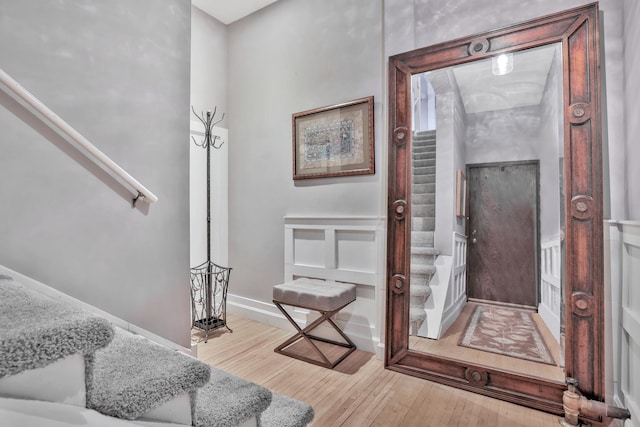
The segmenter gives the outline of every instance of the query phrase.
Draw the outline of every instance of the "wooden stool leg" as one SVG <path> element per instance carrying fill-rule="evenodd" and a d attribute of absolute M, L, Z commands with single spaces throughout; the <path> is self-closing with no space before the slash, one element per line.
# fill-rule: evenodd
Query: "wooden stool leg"
<path fill-rule="evenodd" d="M 278 301 L 274 300 L 273 302 L 294 327 L 298 332 L 274 349 L 275 352 L 294 358 L 325 367 L 333 368 L 357 348 L 355 345 L 334 322 L 331 317 L 343 308 L 351 302 L 333 311 L 328 312 L 306 307 L 300 307 L 318 312 L 321 316 L 312 322 L 303 329 L 299 326 Z M 315 340 L 343 347 L 349 349 L 339 359 L 332 363 L 312 340 Z M 347 342 L 345 343 L 312 335 L 308 333 L 324 322 L 328 322 L 340 335 Z M 314 351 L 322 360 L 321 361 L 292 353 L 284 349 L 300 339 L 302 339 L 309 344 Z"/>
<path fill-rule="evenodd" d="M 322 366 L 329 366 L 332 364 L 328 359 L 312 341 L 308 336 L 306 332 L 313 329 L 326 320 L 323 316 L 319 318 L 303 329 L 301 329 L 297 323 L 293 319 L 284 309 L 279 303 L 275 302 L 276 305 L 285 316 L 299 332 L 281 344 L 273 351 L 293 357 L 297 357 L 285 352 L 282 350 L 301 338 L 305 340 L 309 344 L 315 352 L 323 361 Z M 314 359 L 305 358 L 304 360 L 313 361 Z M 303 356 L 299 356 L 296 358 L 303 358 Z"/>

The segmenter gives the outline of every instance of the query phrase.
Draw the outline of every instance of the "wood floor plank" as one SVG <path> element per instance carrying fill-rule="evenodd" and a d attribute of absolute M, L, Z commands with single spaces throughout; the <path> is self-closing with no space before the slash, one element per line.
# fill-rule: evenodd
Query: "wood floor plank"
<path fill-rule="evenodd" d="M 283 330 L 229 314 L 228 321 L 234 332 L 216 331 L 210 334 L 208 342 L 204 344 L 204 335 L 200 332 L 193 332 L 192 337 L 198 344 L 198 358 L 215 367 L 270 388 L 273 392 L 286 395 L 311 404 L 316 412 L 312 427 L 339 426 L 421 427 L 450 426 L 477 427 L 481 426 L 502 427 L 512 426 L 535 427 L 558 425 L 556 416 L 445 386 L 384 369 L 383 362 L 375 358 L 373 354 L 357 350 L 332 370 L 275 353 L 272 349 L 292 335 L 291 330 Z"/>

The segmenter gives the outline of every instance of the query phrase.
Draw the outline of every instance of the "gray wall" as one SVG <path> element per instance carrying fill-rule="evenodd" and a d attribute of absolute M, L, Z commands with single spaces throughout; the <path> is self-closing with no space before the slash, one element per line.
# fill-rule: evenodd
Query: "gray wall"
<path fill-rule="evenodd" d="M 227 26 L 193 5 L 191 11 L 191 103 L 198 116 L 206 117 L 206 111 L 215 112 L 214 121 L 219 122 L 212 130 L 213 134 L 220 137 L 216 142 L 217 149 L 210 149 L 210 169 L 211 253 L 211 260 L 220 265 L 226 265 L 228 260 L 228 201 L 228 178 L 227 174 L 228 160 L 227 110 L 228 34 Z M 207 157 L 205 148 L 197 145 L 202 143 L 204 127 L 192 113 L 190 117 L 194 141 L 190 142 L 190 237 L 190 266 L 196 266 L 207 260 L 206 250 L 207 246 Z"/>
<path fill-rule="evenodd" d="M 322 216 L 380 216 L 383 204 L 381 199 L 382 175 L 377 167 L 386 160 L 381 157 L 380 145 L 385 143 L 381 134 L 382 78 L 382 8 L 380 0 L 282 0 L 229 26 L 229 182 L 229 263 L 234 268 L 229 292 L 264 302 L 272 302 L 272 285 L 282 281 L 284 274 L 283 236 L 285 215 Z M 293 113 L 352 100 L 374 95 L 376 128 L 375 139 L 376 174 L 351 177 L 299 180 L 294 183 L 292 176 L 292 148 L 291 117 Z"/>
<path fill-rule="evenodd" d="M 640 83 L 637 77 L 640 73 L 640 49 L 636 46 L 640 36 L 640 3 L 636 0 L 624 0 L 624 38 L 626 42 L 624 52 L 624 92 L 626 96 L 625 108 L 626 122 L 626 147 L 629 154 L 626 158 L 627 164 L 627 177 L 629 202 L 628 207 L 629 211 L 626 219 L 635 220 L 640 220 L 640 192 L 637 187 L 640 182 L 640 169 L 637 164 L 640 157 L 640 120 L 637 119 L 640 115 Z"/>
<path fill-rule="evenodd" d="M 192 27 L 191 38 L 191 104 L 197 113 L 205 112 L 217 106 L 217 114 L 221 116 L 222 112 L 227 112 L 227 73 L 228 65 L 227 61 L 228 55 L 227 26 L 193 5 L 191 11 L 191 23 Z M 218 125 L 226 128 L 226 119 Z"/>
<path fill-rule="evenodd" d="M 0 263 L 184 346 L 189 346 L 189 307 L 188 138 L 190 34 L 190 3 L 179 0 L 106 0 L 98 2 L 82 0 L 39 1 L 23 0 L 0 2 L 0 67 L 8 73 L 158 196 L 160 200 L 146 212 L 131 207 L 131 203 L 69 157 L 5 108 L 0 106 L 0 237 Z"/>
<path fill-rule="evenodd" d="M 561 51 L 558 45 L 553 60 L 540 106 L 541 110 L 541 124 L 539 142 L 537 151 L 540 159 L 540 198 L 541 208 L 540 227 L 541 243 L 558 237 L 560 232 L 563 213 L 560 204 L 562 196 L 560 188 L 561 177 L 560 168 L 561 160 L 564 156 L 564 130 L 562 116 L 563 95 L 562 82 Z"/>
<path fill-rule="evenodd" d="M 435 246 L 444 255 L 452 255 L 453 247 L 452 232 L 465 234 L 465 222 L 456 216 L 456 196 L 457 174 L 458 169 L 464 172 L 467 161 L 465 144 L 466 136 L 466 115 L 452 69 L 437 70 L 426 73 L 435 93 L 435 115 L 437 144 L 436 153 L 436 203 Z"/>

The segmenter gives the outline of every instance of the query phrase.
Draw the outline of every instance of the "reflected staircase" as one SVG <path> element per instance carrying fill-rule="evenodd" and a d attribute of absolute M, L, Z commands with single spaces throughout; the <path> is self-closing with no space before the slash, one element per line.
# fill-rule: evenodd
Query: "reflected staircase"
<path fill-rule="evenodd" d="M 432 291 L 430 285 L 431 280 L 436 271 L 434 264 L 435 260 L 439 254 L 439 250 L 434 247 L 435 215 L 436 157 L 436 131 L 427 131 L 415 132 L 412 141 L 412 212 L 411 235 L 410 284 L 410 335 L 416 335 L 426 317 L 425 306 Z"/>

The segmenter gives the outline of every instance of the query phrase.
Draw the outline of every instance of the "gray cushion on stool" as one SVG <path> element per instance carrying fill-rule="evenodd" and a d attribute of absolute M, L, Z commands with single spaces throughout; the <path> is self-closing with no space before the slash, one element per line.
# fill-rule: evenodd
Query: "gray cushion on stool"
<path fill-rule="evenodd" d="M 273 299 L 283 304 L 287 305 L 311 308 L 321 311 L 333 311 L 355 300 L 356 298 L 356 286 L 352 284 L 329 281 L 325 281 L 316 279 L 300 278 L 300 279 L 273 286 Z"/>

